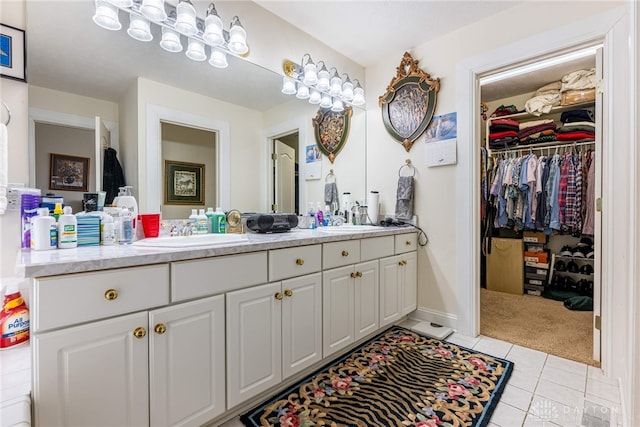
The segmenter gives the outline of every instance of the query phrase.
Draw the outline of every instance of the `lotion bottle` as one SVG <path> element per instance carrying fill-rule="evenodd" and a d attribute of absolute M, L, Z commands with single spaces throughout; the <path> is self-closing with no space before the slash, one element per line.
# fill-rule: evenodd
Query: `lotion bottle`
<path fill-rule="evenodd" d="M 55 218 L 53 216 L 49 216 L 49 211 L 47 207 L 38 209 L 38 216 L 31 218 L 31 239 L 30 244 L 32 250 L 48 250 L 57 248 L 57 226 Z"/>
<path fill-rule="evenodd" d="M 65 206 L 63 210 L 64 213 L 58 218 L 58 248 L 64 249 L 69 248 L 77 248 L 77 221 L 76 216 L 72 214 L 72 208 L 69 206 Z"/>
<path fill-rule="evenodd" d="M 123 191 L 123 195 L 118 196 L 116 204 L 117 208 L 128 208 L 132 221 L 133 226 L 135 229 L 135 220 L 138 216 L 138 206 L 135 198 L 131 194 L 132 186 L 122 186 Z"/>

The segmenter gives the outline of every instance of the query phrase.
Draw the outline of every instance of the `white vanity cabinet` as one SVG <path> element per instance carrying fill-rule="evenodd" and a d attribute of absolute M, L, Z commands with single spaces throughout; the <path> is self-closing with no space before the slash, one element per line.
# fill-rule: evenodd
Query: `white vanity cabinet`
<path fill-rule="evenodd" d="M 277 385 L 284 379 L 320 361 L 322 357 L 322 314 L 321 307 L 322 287 L 320 270 L 321 266 L 321 245 L 303 246 L 269 251 L 269 279 L 279 281 L 227 293 L 227 407 L 231 408 Z M 302 276 L 287 278 L 297 274 L 306 274 Z"/>
<path fill-rule="evenodd" d="M 416 233 L 395 235 L 395 256 L 380 259 L 380 327 L 386 326 L 409 314 L 417 308 L 417 238 Z"/>

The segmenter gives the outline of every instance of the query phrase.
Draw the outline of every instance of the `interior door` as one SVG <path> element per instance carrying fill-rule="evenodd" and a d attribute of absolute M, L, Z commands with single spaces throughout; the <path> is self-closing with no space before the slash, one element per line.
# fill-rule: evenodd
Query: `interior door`
<path fill-rule="evenodd" d="M 601 297 L 601 271 L 602 253 L 601 249 L 602 223 L 602 213 L 598 206 L 602 196 L 602 172 L 603 154 L 602 140 L 603 92 L 600 86 L 603 79 L 602 71 L 603 59 L 603 49 L 599 48 L 596 52 L 596 79 L 597 83 L 595 112 L 596 116 L 595 161 L 596 161 L 595 177 L 595 191 L 596 209 L 594 209 L 594 263 L 593 316 L 593 359 L 597 361 L 601 360 L 601 308 L 602 304 Z"/>
<path fill-rule="evenodd" d="M 100 117 L 96 115 L 95 120 L 95 166 L 94 168 L 95 172 L 96 186 L 95 191 L 99 191 L 102 190 L 103 180 L 103 173 L 104 151 L 107 148 L 111 147 L 111 136 L 110 132 L 104 124 Z"/>
<path fill-rule="evenodd" d="M 274 193 L 274 205 L 271 209 L 275 212 L 294 213 L 295 209 L 295 149 L 278 140 L 274 140 Z"/>

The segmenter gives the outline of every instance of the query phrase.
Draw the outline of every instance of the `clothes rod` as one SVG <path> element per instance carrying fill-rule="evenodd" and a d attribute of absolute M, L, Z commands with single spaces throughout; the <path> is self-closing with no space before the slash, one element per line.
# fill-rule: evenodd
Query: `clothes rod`
<path fill-rule="evenodd" d="M 543 151 L 547 150 L 551 151 L 552 149 L 556 150 L 559 148 L 578 147 L 587 145 L 591 145 L 595 144 L 595 141 L 586 141 L 582 142 L 576 142 L 564 144 L 552 145 L 544 145 L 520 146 L 512 147 L 505 149 L 489 149 L 491 154 L 497 154 L 517 152 L 535 151 Z"/>

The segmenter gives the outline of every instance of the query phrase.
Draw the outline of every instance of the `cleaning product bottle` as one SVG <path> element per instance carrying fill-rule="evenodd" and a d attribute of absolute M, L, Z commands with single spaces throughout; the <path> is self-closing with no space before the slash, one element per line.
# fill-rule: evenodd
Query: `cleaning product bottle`
<path fill-rule="evenodd" d="M 103 220 L 102 239 L 102 244 L 106 246 L 113 245 L 116 243 L 116 237 L 115 224 L 112 215 L 105 215 Z"/>
<path fill-rule="evenodd" d="M 58 224 L 58 248 L 64 249 L 67 248 L 77 248 L 77 221 L 76 216 L 72 214 L 72 208 L 69 206 L 65 206 L 63 210 L 64 214 L 59 217 Z"/>
<path fill-rule="evenodd" d="M 214 224 L 215 214 L 212 207 L 208 207 L 210 208 L 207 208 L 207 212 L 205 214 L 207 218 L 207 232 L 210 233 L 214 233 Z"/>
<path fill-rule="evenodd" d="M 316 227 L 316 222 L 315 213 L 312 202 L 310 202 L 308 203 L 309 207 L 308 212 L 308 216 L 312 218 L 312 219 L 310 222 L 311 229 L 315 229 Z"/>
<path fill-rule="evenodd" d="M 119 209 L 124 207 L 129 210 L 132 221 L 134 229 L 136 225 L 135 221 L 138 216 L 138 206 L 136 200 L 131 193 L 132 186 L 125 186 L 122 187 L 124 195 L 119 195 L 117 201 L 116 205 Z"/>
<path fill-rule="evenodd" d="M 122 207 L 120 213 L 120 223 L 119 244 L 124 245 L 133 243 L 134 233 L 133 222 L 133 218 L 129 210 L 125 207 Z"/>
<path fill-rule="evenodd" d="M 223 212 L 221 207 L 216 207 L 215 215 L 214 220 L 214 233 L 222 234 L 226 233 L 226 214 Z"/>
<path fill-rule="evenodd" d="M 316 226 L 319 227 L 324 226 L 324 215 L 321 207 L 320 202 L 317 203 L 316 218 Z"/>
<path fill-rule="evenodd" d="M 59 218 L 64 212 L 63 213 L 62 203 L 56 203 L 53 212 L 53 216 L 56 222 L 57 222 Z"/>
<path fill-rule="evenodd" d="M 332 225 L 331 211 L 329 205 L 325 205 L 325 207 L 323 217 L 323 224 L 324 226 L 328 226 Z"/>
<path fill-rule="evenodd" d="M 57 248 L 57 226 L 55 218 L 53 216 L 49 216 L 49 208 L 38 208 L 38 216 L 31 218 L 31 250 L 48 250 Z"/>
<path fill-rule="evenodd" d="M 0 328 L 1 332 L 0 345 L 0 350 L 9 348 L 28 341 L 29 339 L 29 311 L 23 298 L 15 285 L 8 285 L 5 290 L 4 300 L 0 317 Z"/>
<path fill-rule="evenodd" d="M 197 234 L 205 234 L 208 232 L 207 221 L 207 217 L 204 209 L 199 209 L 197 217 L 197 222 L 196 226 L 197 230 Z"/>

